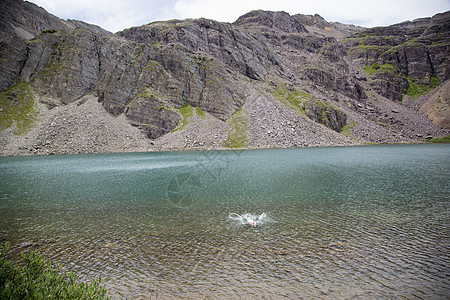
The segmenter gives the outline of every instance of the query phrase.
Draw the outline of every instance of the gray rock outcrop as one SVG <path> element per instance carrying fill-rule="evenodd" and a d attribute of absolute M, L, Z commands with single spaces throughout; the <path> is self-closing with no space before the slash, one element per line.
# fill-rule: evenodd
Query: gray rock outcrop
<path fill-rule="evenodd" d="M 405 94 L 415 95 L 414 87 L 420 84 L 423 88 L 430 87 L 436 87 L 437 83 L 446 81 L 449 77 L 449 63 L 448 59 L 450 52 L 449 48 L 450 42 L 450 11 L 427 18 L 419 19 L 412 22 L 406 22 L 386 27 L 378 27 L 365 30 L 347 39 L 344 44 L 349 52 L 353 63 L 366 70 L 369 74 L 371 87 L 382 96 L 400 102 Z"/>

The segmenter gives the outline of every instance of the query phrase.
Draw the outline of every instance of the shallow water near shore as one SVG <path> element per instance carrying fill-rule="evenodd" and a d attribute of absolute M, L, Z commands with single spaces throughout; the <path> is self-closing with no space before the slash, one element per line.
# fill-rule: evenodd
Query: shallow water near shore
<path fill-rule="evenodd" d="M 448 299 L 450 292 L 450 145 L 391 145 L 329 148 L 235 151 L 137 153 L 32 157 L 0 157 L 0 241 L 11 241 L 13 255 L 24 251 L 39 250 L 46 257 L 87 280 L 101 276 L 112 298 L 255 298 L 259 297 L 278 298 L 330 299 L 369 298 Z M 271 221 L 254 227 L 235 223 L 228 217 L 232 213 L 266 214 Z"/>

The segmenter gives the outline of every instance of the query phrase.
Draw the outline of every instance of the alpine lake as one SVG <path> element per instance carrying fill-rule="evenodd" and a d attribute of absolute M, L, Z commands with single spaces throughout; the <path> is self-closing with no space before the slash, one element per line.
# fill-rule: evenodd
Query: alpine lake
<path fill-rule="evenodd" d="M 0 242 L 10 241 L 12 257 L 22 252 L 39 251 L 46 258 L 88 281 L 100 276 L 112 299 L 251 299 L 255 298 L 286 299 L 450 299 L 450 145 L 397 145 L 231 151 L 164 152 L 0 158 Z M 255 227 L 235 222 L 230 216 L 246 214 L 267 214 L 267 221 Z"/>

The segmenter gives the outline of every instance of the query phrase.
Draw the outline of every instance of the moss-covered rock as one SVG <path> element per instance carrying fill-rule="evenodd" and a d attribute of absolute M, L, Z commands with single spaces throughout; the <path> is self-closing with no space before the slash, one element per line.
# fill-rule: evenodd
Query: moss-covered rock
<path fill-rule="evenodd" d="M 341 110 L 335 107 L 317 99 L 313 99 L 304 103 L 304 109 L 306 116 L 311 119 L 326 126 L 331 129 L 339 133 L 345 125 L 347 120 L 347 115 Z"/>
<path fill-rule="evenodd" d="M 173 130 L 179 121 L 178 114 L 170 109 L 164 107 L 164 103 L 157 99 L 156 97 L 146 95 L 144 96 L 139 96 L 129 104 L 126 110 L 126 116 L 130 123 L 131 124 L 138 127 L 144 131 L 150 139 L 155 139 Z"/>
<path fill-rule="evenodd" d="M 335 131 L 339 132 L 346 123 L 347 116 L 344 112 L 336 107 L 318 99 L 305 91 L 295 87 L 284 83 L 277 86 L 277 88 L 271 93 L 275 98 L 298 113 L 314 121 L 322 124 Z"/>
<path fill-rule="evenodd" d="M 284 83 L 278 85 L 275 90 L 270 89 L 272 95 L 281 102 L 295 111 L 301 115 L 305 115 L 304 103 L 315 99 L 315 97 L 305 91 L 288 84 Z"/>

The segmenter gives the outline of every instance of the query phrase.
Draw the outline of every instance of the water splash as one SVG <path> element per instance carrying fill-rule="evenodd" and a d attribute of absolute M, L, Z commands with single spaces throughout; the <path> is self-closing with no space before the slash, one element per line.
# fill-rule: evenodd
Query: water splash
<path fill-rule="evenodd" d="M 263 214 L 258 215 L 247 213 L 240 215 L 236 213 L 230 213 L 228 217 L 231 220 L 235 222 L 240 225 L 248 225 L 252 227 L 255 227 L 260 226 L 266 223 L 271 221 L 271 220 L 267 215 L 266 213 L 261 213 Z"/>

